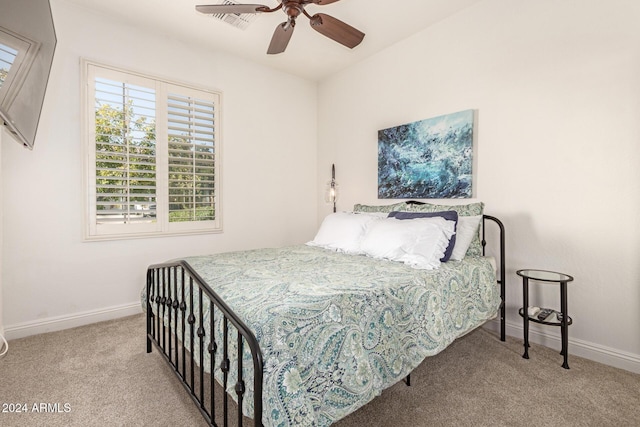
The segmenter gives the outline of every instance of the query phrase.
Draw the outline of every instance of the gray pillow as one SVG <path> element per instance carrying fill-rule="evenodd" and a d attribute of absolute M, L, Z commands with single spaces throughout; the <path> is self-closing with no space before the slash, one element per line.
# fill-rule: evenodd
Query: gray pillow
<path fill-rule="evenodd" d="M 408 210 L 408 205 L 404 202 L 400 202 L 395 204 L 385 205 L 368 205 L 358 204 L 354 205 L 353 211 L 355 212 L 374 213 L 379 212 L 388 213 L 394 211 L 401 211 Z"/>

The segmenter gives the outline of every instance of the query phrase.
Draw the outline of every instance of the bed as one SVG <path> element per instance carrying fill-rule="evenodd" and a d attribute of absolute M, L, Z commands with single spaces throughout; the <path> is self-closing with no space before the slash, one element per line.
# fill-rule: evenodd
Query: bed
<path fill-rule="evenodd" d="M 310 244 L 191 257 L 150 266 L 147 271 L 147 282 L 142 294 L 142 302 L 147 314 L 147 353 L 155 346 L 172 368 L 206 420 L 211 425 L 302 426 L 328 426 L 369 402 L 390 386 L 402 380 L 410 385 L 410 374 L 426 357 L 437 354 L 456 339 L 496 317 L 500 317 L 500 340 L 505 340 L 504 317 L 504 227 L 496 217 L 480 215 L 480 227 L 473 234 L 473 241 L 462 260 L 439 263 L 437 268 L 424 268 Z M 361 215 L 376 209 L 378 217 L 400 211 L 439 211 L 442 207 L 411 203 L 372 208 L 355 205 Z M 490 224 L 497 230 L 498 243 L 495 257 L 483 256 L 487 246 L 485 236 Z M 477 213 L 454 207 L 460 214 Z"/>

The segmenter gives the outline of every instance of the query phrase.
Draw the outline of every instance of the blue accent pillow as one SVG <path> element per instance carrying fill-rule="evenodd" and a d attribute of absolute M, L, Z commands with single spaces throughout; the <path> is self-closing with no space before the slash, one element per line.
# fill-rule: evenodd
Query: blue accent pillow
<path fill-rule="evenodd" d="M 393 211 L 389 213 L 388 217 L 403 220 L 413 219 L 418 218 L 441 217 L 447 220 L 455 221 L 454 230 L 455 232 L 457 228 L 458 214 L 456 211 L 427 212 L 411 212 Z M 453 234 L 445 251 L 444 257 L 439 260 L 444 263 L 450 259 L 456 240 L 456 234 Z"/>

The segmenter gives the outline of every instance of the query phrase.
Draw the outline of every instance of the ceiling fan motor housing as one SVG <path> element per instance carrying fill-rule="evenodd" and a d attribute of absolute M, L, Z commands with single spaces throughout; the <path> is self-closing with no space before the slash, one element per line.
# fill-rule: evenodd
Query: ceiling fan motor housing
<path fill-rule="evenodd" d="M 297 1 L 293 0 L 289 1 L 287 1 L 283 2 L 283 8 L 285 13 L 292 19 L 296 19 L 299 15 L 303 13 L 303 7 L 301 3 Z"/>

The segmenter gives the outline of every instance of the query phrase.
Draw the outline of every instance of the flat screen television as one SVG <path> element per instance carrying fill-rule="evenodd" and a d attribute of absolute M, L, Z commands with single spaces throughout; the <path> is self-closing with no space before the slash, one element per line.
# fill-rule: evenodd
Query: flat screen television
<path fill-rule="evenodd" d="M 33 148 L 55 49 L 57 42 L 49 0 L 0 0 L 0 125 L 4 124 L 15 138 L 27 147 Z"/>

